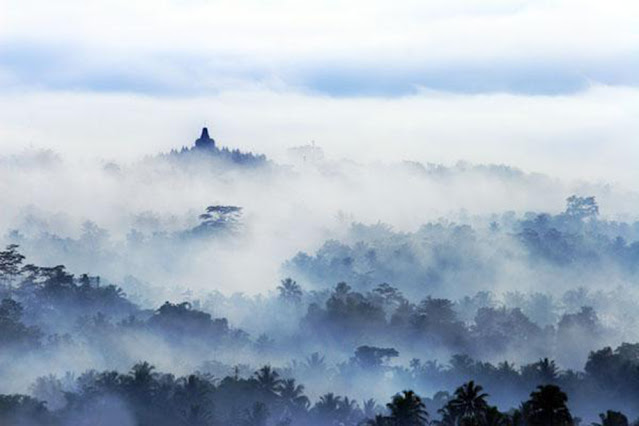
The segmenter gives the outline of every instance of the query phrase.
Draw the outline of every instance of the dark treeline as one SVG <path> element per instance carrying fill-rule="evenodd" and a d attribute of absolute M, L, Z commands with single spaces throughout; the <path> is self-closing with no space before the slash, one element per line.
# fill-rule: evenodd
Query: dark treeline
<path fill-rule="evenodd" d="M 489 396 L 472 380 L 458 387 L 453 394 L 439 392 L 432 398 L 422 398 L 410 390 L 397 393 L 384 407 L 372 399 L 359 402 L 344 396 L 328 393 L 319 397 L 313 404 L 304 393 L 304 386 L 292 378 L 285 379 L 267 364 L 248 378 L 242 378 L 237 375 L 217 378 L 199 372 L 183 377 L 158 372 L 146 361 L 134 365 L 128 373 L 88 371 L 76 378 L 68 377 L 61 380 L 53 376 L 41 377 L 33 386 L 34 392 L 58 403 L 60 408 L 50 410 L 44 402 L 27 395 L 0 395 L 0 418 L 2 424 L 19 425 L 203 425 L 237 425 L 256 426 L 279 425 L 332 425 L 353 426 L 360 425 L 417 426 L 430 424 L 445 426 L 469 425 L 484 426 L 514 425 L 565 426 L 580 424 L 580 419 L 572 415 L 567 405 L 568 397 L 557 384 L 540 385 L 516 408 L 503 412 L 491 405 Z M 593 425 L 618 426 L 629 425 L 627 417 L 621 412 L 608 410 L 600 414 L 601 422 Z"/>

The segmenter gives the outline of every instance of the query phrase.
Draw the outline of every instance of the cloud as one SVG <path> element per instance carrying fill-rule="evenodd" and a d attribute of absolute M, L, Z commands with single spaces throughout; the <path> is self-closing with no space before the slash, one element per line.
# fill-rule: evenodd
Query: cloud
<path fill-rule="evenodd" d="M 332 96 L 400 96 L 416 93 L 420 88 L 465 93 L 503 92 L 533 94 L 560 94 L 586 90 L 591 83 L 636 86 L 639 82 L 639 38 L 636 33 L 636 3 L 620 0 L 603 3 L 592 1 L 485 1 L 422 2 L 354 1 L 346 5 L 332 1 L 295 2 L 287 1 L 260 2 L 194 1 L 81 2 L 70 0 L 53 4 L 39 0 L 8 1 L 0 38 L 0 70 L 13 78 L 5 78 L 4 90 L 37 86 L 53 89 L 174 95 L 213 94 L 219 91 L 254 86 L 273 88 L 285 87 Z"/>
<path fill-rule="evenodd" d="M 68 158 L 102 158 L 129 161 L 192 143 L 202 126 L 208 125 L 219 144 L 264 153 L 277 160 L 286 161 L 286 148 L 316 140 L 331 158 L 352 158 L 362 162 L 410 160 L 449 164 L 462 160 L 478 163 L 503 163 L 568 179 L 620 181 L 632 186 L 638 179 L 636 164 L 639 154 L 634 138 L 639 132 L 637 121 L 637 89 L 594 86 L 579 94 L 558 96 L 536 96 L 501 94 L 482 94 L 472 95 L 422 91 L 415 95 L 400 97 L 337 98 L 290 91 L 255 89 L 224 91 L 212 96 L 157 97 L 128 94 L 53 91 L 5 94 L 0 97 L 0 150 L 5 153 L 16 153 L 28 146 L 54 150 Z"/>

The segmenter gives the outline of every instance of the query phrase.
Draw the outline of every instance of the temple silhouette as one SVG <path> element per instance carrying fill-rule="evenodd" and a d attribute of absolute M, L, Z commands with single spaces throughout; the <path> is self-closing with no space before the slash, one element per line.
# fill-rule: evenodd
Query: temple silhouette
<path fill-rule="evenodd" d="M 180 150 L 172 149 L 168 154 L 162 154 L 162 156 L 171 160 L 179 162 L 190 161 L 196 159 L 203 160 L 211 159 L 220 162 L 224 162 L 235 165 L 245 167 L 257 167 L 269 164 L 269 162 L 264 154 L 255 154 L 251 152 L 243 152 L 238 149 L 230 149 L 227 147 L 220 147 L 210 135 L 207 127 L 203 127 L 199 138 L 195 140 L 195 144 L 189 147 L 183 146 Z"/>
<path fill-rule="evenodd" d="M 195 148 L 200 149 L 210 149 L 215 148 L 215 141 L 209 136 L 208 129 L 207 127 L 203 127 L 202 130 L 200 138 L 198 138 L 195 142 Z"/>

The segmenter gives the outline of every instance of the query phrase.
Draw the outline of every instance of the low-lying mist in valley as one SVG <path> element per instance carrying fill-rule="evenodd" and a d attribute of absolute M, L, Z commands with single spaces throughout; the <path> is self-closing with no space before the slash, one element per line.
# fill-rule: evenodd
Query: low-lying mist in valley
<path fill-rule="evenodd" d="M 460 163 L 452 165 L 424 164 L 412 161 L 375 163 L 330 159 L 315 143 L 290 149 L 288 162 L 277 162 L 262 156 L 219 147 L 204 132 L 196 145 L 130 162 L 76 162 L 50 151 L 29 151 L 0 159 L 0 193 L 4 194 L 0 222 L 5 249 L 0 252 L 0 391 L 10 420 L 27 424 L 90 424 L 88 412 L 107 424 L 358 424 L 376 416 L 394 416 L 392 396 L 408 388 L 420 395 L 432 419 L 451 415 L 462 384 L 472 381 L 483 386 L 495 411 L 514 412 L 538 385 L 561 386 L 573 413 L 590 421 L 609 408 L 639 417 L 636 385 L 639 356 L 637 327 L 639 224 L 632 212 L 639 196 L 611 183 L 572 182 L 507 166 Z"/>

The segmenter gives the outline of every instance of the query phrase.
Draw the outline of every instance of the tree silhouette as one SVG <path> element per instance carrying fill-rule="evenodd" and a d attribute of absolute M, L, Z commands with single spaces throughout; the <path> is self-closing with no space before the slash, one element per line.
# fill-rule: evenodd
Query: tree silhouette
<path fill-rule="evenodd" d="M 212 235 L 219 232 L 225 232 L 234 231 L 238 226 L 240 217 L 242 213 L 242 208 L 237 206 L 223 205 L 214 205 L 206 207 L 206 212 L 199 216 L 201 223 L 190 231 L 190 235 L 198 235 L 203 236 Z"/>
<path fill-rule="evenodd" d="M 527 402 L 529 412 L 528 421 L 532 426 L 567 426 L 572 425 L 572 417 L 566 404 L 568 399 L 566 394 L 556 385 L 545 385 L 538 386 L 537 390 L 530 394 L 530 398 Z"/>
<path fill-rule="evenodd" d="M 270 365 L 266 365 L 254 373 L 254 380 L 256 384 L 258 389 L 264 393 L 268 397 L 275 397 L 280 390 L 282 382 L 278 374 Z"/>
<path fill-rule="evenodd" d="M 189 375 L 188 377 L 180 379 L 177 386 L 174 397 L 181 407 L 183 407 L 182 412 L 183 423 L 186 425 L 201 426 L 206 426 L 211 424 L 214 416 L 211 408 L 212 404 L 211 396 L 214 390 L 214 387 L 211 382 L 196 375 Z"/>
<path fill-rule="evenodd" d="M 620 412 L 609 410 L 605 414 L 603 413 L 599 414 L 600 420 L 602 420 L 598 423 L 593 423 L 592 426 L 628 426 L 629 424 L 628 419 L 625 415 Z"/>
<path fill-rule="evenodd" d="M 393 348 L 382 348 L 371 346 L 359 346 L 356 350 L 353 360 L 356 364 L 365 369 L 372 369 L 381 367 L 392 358 L 399 356 L 398 351 Z"/>
<path fill-rule="evenodd" d="M 597 216 L 599 213 L 599 209 L 594 196 L 584 197 L 573 195 L 566 199 L 566 209 L 565 214 L 570 217 L 581 219 Z"/>
<path fill-rule="evenodd" d="M 286 379 L 281 382 L 279 392 L 282 402 L 289 413 L 295 415 L 302 411 L 306 411 L 310 405 L 310 401 L 304 394 L 304 386 L 296 384 L 295 379 Z"/>
<path fill-rule="evenodd" d="M 319 400 L 315 405 L 315 409 L 321 416 L 326 417 L 335 417 L 341 403 L 342 402 L 341 397 L 337 396 L 333 393 L 328 393 L 320 396 Z"/>
<path fill-rule="evenodd" d="M 537 362 L 522 367 L 522 376 L 529 382 L 535 385 L 540 384 L 551 384 L 556 383 L 559 375 L 559 370 L 556 365 L 554 360 L 550 360 L 547 358 L 543 358 Z"/>
<path fill-rule="evenodd" d="M 454 398 L 450 400 L 442 411 L 451 418 L 455 419 L 456 422 L 462 425 L 478 425 L 483 423 L 489 407 L 486 401 L 487 394 L 482 392 L 483 388 L 479 385 L 475 385 L 474 381 L 470 381 L 457 388 L 454 394 Z"/>
<path fill-rule="evenodd" d="M 0 347 L 12 347 L 25 349 L 32 348 L 39 346 L 42 333 L 38 327 L 32 326 L 27 326 L 22 323 L 22 318 L 24 309 L 21 304 L 12 299 L 3 299 L 0 302 Z"/>
<path fill-rule="evenodd" d="M 387 406 L 390 412 L 390 418 L 395 426 L 420 426 L 427 425 L 429 417 L 426 407 L 419 396 L 415 394 L 412 390 L 408 390 L 394 396 L 391 401 Z"/>
<path fill-rule="evenodd" d="M 48 420 L 50 420 L 48 411 L 44 403 L 26 395 L 0 395 L 0 424 L 5 425 L 22 425 L 37 426 L 51 424 Z"/>
<path fill-rule="evenodd" d="M 483 422 L 482 420 L 481 426 L 510 426 L 508 416 L 499 411 L 497 407 L 491 406 L 485 411 Z"/>
<path fill-rule="evenodd" d="M 0 251 L 0 283 L 11 283 L 21 272 L 21 266 L 25 258 L 26 257 L 18 252 L 18 245 L 14 244 L 9 244 L 4 251 Z"/>
<path fill-rule="evenodd" d="M 321 377 L 325 375 L 328 371 L 328 367 L 325 361 L 325 357 L 321 355 L 317 352 L 313 352 L 310 356 L 306 357 L 303 367 L 307 374 L 316 377 Z"/>
<path fill-rule="evenodd" d="M 287 302 L 296 304 L 301 302 L 302 297 L 303 293 L 301 287 L 295 281 L 290 278 L 285 278 L 287 279 L 282 280 L 280 286 L 276 287 L 279 292 L 279 298 Z"/>
<path fill-rule="evenodd" d="M 375 400 L 371 398 L 372 399 L 365 400 L 362 407 L 363 415 L 367 418 L 373 418 L 377 415 L 378 408 L 377 404 Z"/>

